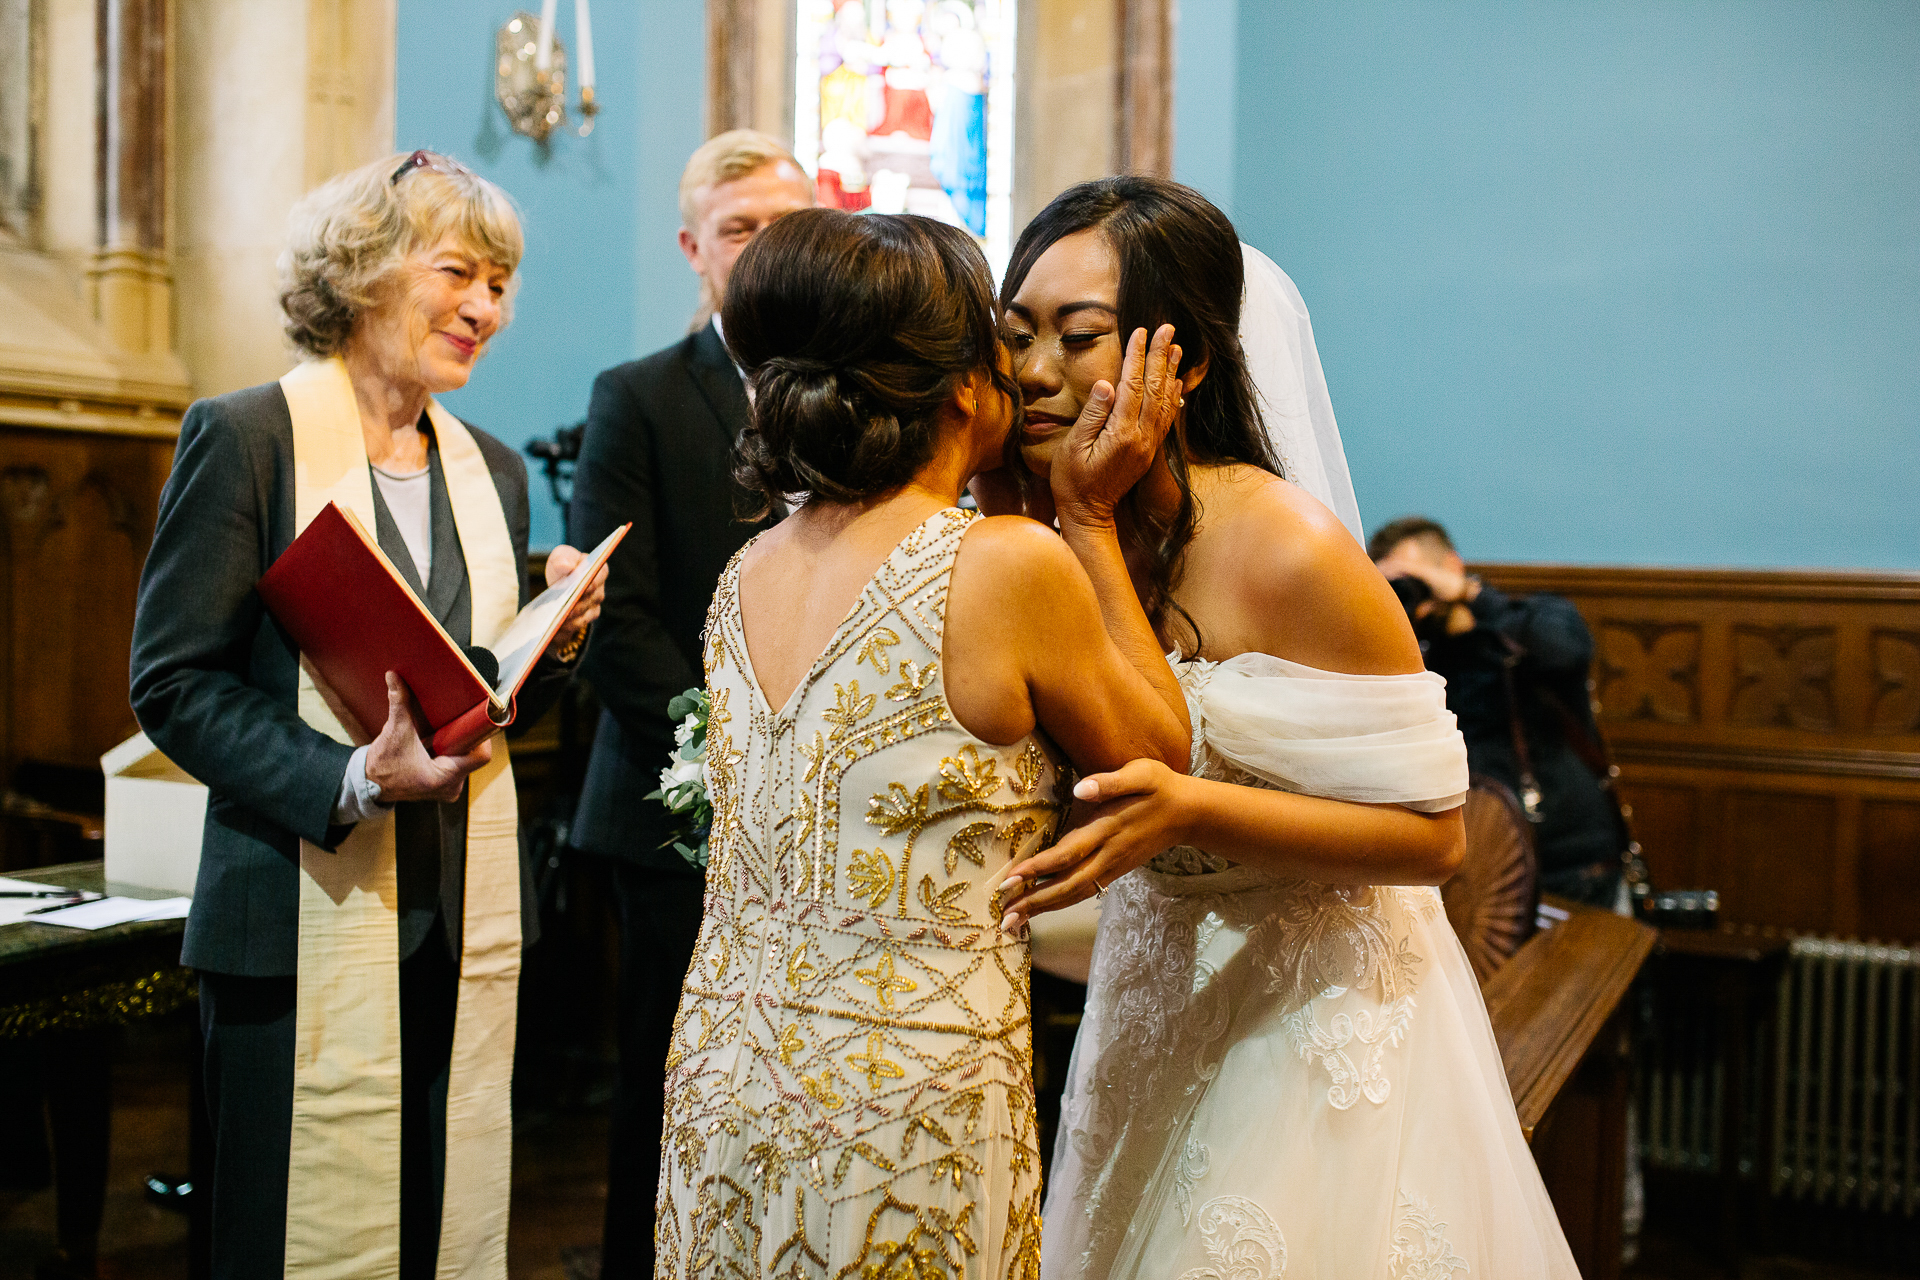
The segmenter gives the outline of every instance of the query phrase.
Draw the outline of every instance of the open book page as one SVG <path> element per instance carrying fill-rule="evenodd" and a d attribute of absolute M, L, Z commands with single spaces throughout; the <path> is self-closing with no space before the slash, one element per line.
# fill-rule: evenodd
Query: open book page
<path fill-rule="evenodd" d="M 567 578 L 548 588 L 526 606 L 492 647 L 499 662 L 499 677 L 494 687 L 496 696 L 503 705 L 511 701 L 540 655 L 545 651 L 583 591 L 631 526 L 623 525 L 608 535 Z"/>

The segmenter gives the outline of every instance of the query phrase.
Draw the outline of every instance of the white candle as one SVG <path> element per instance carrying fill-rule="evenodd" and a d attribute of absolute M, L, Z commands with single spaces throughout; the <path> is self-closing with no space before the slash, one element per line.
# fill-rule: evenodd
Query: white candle
<path fill-rule="evenodd" d="M 595 84 L 594 59 L 589 4 L 589 0 L 575 0 L 577 60 L 578 64 L 578 84 L 583 90 L 593 88 Z"/>
<path fill-rule="evenodd" d="M 557 0 L 543 0 L 535 61 L 535 70 L 545 72 L 550 69 L 552 60 L 553 34 Z"/>

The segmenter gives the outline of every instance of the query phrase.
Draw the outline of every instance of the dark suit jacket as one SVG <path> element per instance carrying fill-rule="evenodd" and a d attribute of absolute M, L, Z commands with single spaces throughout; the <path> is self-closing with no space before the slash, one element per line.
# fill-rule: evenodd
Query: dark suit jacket
<path fill-rule="evenodd" d="M 604 705 L 573 827 L 571 842 L 584 851 L 665 868 L 685 867 L 677 852 L 659 847 L 668 834 L 668 815 L 660 804 L 643 798 L 659 787 L 659 773 L 675 744 L 667 704 L 673 696 L 704 682 L 700 640 L 712 594 L 729 559 L 765 524 L 740 521 L 735 514 L 739 490 L 731 478 L 731 451 L 750 414 L 742 381 L 718 335 L 709 324 L 669 348 L 602 373 L 594 384 L 570 507 L 570 536 L 575 545 L 592 547 L 618 524 L 632 520 L 634 528 L 612 558 L 604 607 L 588 642 L 581 668 Z"/>
<path fill-rule="evenodd" d="M 328 825 L 352 750 L 305 724 L 297 715 L 298 650 L 265 610 L 254 588 L 259 578 L 292 540 L 294 519 L 292 428 L 284 393 L 273 383 L 195 402 L 187 411 L 140 585 L 132 654 L 132 704 L 140 723 L 161 750 L 211 790 L 202 853 L 181 962 L 194 968 L 250 976 L 290 976 L 296 969 L 299 840 L 334 848 L 349 829 Z M 449 945 L 458 956 L 463 897 L 466 805 L 459 803 L 396 806 L 401 958 L 418 948 L 437 914 L 444 916 Z M 471 595 L 436 447 L 430 452 L 433 548 L 430 581 L 423 585 L 375 484 L 376 537 L 457 643 L 471 642 Z M 500 499 L 518 558 L 525 562 L 529 523 L 525 465 L 514 451 L 475 429 Z M 517 724 L 531 724 L 569 678 L 567 669 L 544 659 L 520 694 Z M 531 878 L 523 857 L 523 928 L 533 937 Z"/>

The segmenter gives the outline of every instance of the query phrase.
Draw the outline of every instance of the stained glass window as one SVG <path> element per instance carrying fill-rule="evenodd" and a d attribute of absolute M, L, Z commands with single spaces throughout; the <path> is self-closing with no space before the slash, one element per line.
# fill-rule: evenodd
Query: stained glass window
<path fill-rule="evenodd" d="M 979 238 L 997 274 L 1005 264 L 1010 238 L 1016 0 L 797 0 L 796 156 L 814 179 L 820 204 L 855 210 L 923 214 L 965 228 Z"/>

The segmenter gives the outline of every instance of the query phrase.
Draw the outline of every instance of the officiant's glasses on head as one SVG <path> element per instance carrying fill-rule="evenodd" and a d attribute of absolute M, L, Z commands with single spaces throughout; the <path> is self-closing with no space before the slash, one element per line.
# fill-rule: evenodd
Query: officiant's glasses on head
<path fill-rule="evenodd" d="M 451 175 L 465 171 L 458 163 L 448 158 L 424 149 L 416 149 L 390 176 L 390 186 L 396 186 L 403 177 L 417 169 L 428 169 L 444 174 Z"/>

